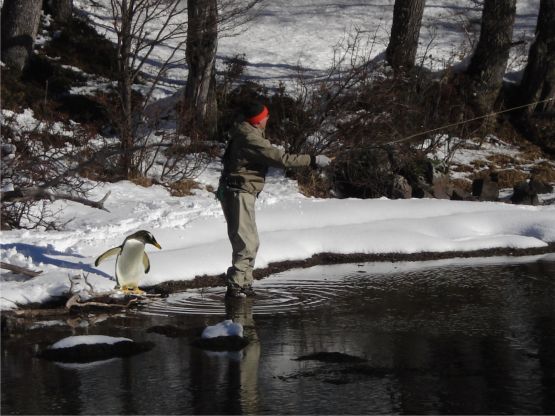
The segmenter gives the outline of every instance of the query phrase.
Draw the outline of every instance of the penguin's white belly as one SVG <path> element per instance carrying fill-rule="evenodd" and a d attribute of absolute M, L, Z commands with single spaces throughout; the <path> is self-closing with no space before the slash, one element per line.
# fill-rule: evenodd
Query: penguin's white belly
<path fill-rule="evenodd" d="M 119 286 L 138 287 L 139 281 L 144 273 L 143 257 L 144 253 L 144 244 L 137 241 L 127 241 L 124 246 L 122 251 L 118 257 L 116 265 L 116 273 L 118 280 Z"/>

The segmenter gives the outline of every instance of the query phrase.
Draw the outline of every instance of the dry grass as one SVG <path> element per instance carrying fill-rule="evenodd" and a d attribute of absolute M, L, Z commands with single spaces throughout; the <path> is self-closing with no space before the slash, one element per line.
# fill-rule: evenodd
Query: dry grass
<path fill-rule="evenodd" d="M 515 162 L 515 158 L 511 156 L 502 154 L 497 154 L 489 156 L 488 155 L 487 160 L 488 160 L 494 164 L 499 168 L 505 168 L 507 165 L 516 163 Z"/>
<path fill-rule="evenodd" d="M 454 179 L 451 181 L 456 188 L 462 189 L 462 190 L 471 194 L 472 192 L 472 181 L 469 179 L 462 179 L 456 178 L 458 179 Z"/>
<path fill-rule="evenodd" d="M 452 165 L 450 169 L 454 172 L 469 173 L 474 172 L 474 168 L 472 166 L 468 165 Z"/>
<path fill-rule="evenodd" d="M 466 192 L 471 193 L 472 193 L 472 181 L 467 179 L 461 179 L 457 178 L 452 180 L 453 185 L 457 188 L 461 189 Z"/>
<path fill-rule="evenodd" d="M 188 179 L 184 179 L 174 182 L 173 182 L 166 186 L 169 190 L 172 196 L 180 197 L 192 195 L 192 189 L 200 189 L 199 185 L 196 181 Z"/>
<path fill-rule="evenodd" d="M 521 149 L 519 156 L 520 160 L 526 162 L 532 162 L 544 158 L 544 155 L 539 147 L 532 144 L 524 144 Z"/>
<path fill-rule="evenodd" d="M 475 170 L 481 169 L 484 168 L 489 167 L 489 165 L 487 161 L 483 160 L 473 160 L 471 163 L 471 164 Z"/>
<path fill-rule="evenodd" d="M 531 176 L 535 179 L 547 183 L 551 183 L 555 182 L 555 168 L 552 163 L 545 161 L 537 164 L 533 167 L 531 171 Z"/>
<path fill-rule="evenodd" d="M 529 174 L 523 171 L 514 169 L 507 169 L 498 171 L 498 183 L 500 188 L 511 188 L 515 185 L 528 179 L 529 178 Z"/>
<path fill-rule="evenodd" d="M 302 172 L 298 172 L 297 178 L 298 182 L 299 190 L 303 195 L 321 198 L 326 198 L 330 196 L 331 183 L 329 179 L 323 176 L 316 172 L 312 171 L 307 171 L 306 174 L 304 170 Z"/>
<path fill-rule="evenodd" d="M 151 187 L 153 184 L 153 180 L 150 178 L 142 176 L 138 176 L 130 178 L 130 181 L 137 185 L 144 187 Z"/>

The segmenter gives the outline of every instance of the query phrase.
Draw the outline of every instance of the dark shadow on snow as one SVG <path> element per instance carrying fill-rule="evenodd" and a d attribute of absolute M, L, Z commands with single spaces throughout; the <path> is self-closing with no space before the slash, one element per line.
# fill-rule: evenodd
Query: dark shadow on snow
<path fill-rule="evenodd" d="M 15 243 L 11 244 L 0 244 L 0 248 L 2 251 L 11 249 L 15 249 L 19 253 L 32 258 L 33 263 L 42 263 L 59 267 L 91 273 L 112 279 L 112 276 L 93 267 L 92 265 L 81 262 L 74 262 L 51 257 L 51 256 L 84 258 L 85 257 L 77 254 L 70 254 L 58 251 L 51 246 L 43 247 L 20 243 Z"/>

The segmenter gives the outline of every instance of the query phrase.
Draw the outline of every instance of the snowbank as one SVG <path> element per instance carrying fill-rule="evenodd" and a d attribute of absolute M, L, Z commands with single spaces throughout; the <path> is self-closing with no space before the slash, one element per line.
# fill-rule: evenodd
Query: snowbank
<path fill-rule="evenodd" d="M 468 251 L 501 247 L 520 248 L 543 247 L 555 240 L 555 206 L 519 206 L 502 203 L 455 201 L 428 199 L 392 200 L 325 199 L 306 198 L 297 191 L 296 183 L 273 171 L 265 190 L 258 199 L 256 212 L 261 244 L 256 267 L 264 267 L 273 262 L 305 259 L 322 252 L 344 253 L 403 253 Z M 128 182 L 101 185 L 94 191 L 101 195 L 111 189 L 112 194 L 106 205 L 110 213 L 71 203 L 64 203 L 66 218 L 74 218 L 65 231 L 2 231 L 1 260 L 29 268 L 45 270 L 43 274 L 30 280 L 9 279 L 5 272 L 0 283 L 0 308 L 9 309 L 32 303 L 42 303 L 64 294 L 70 288 L 69 276 L 88 274 L 89 281 L 97 291 L 113 289 L 114 283 L 115 257 L 94 268 L 94 259 L 107 249 L 121 244 L 126 236 L 140 229 L 152 231 L 163 249 L 159 251 L 147 245 L 152 270 L 140 280 L 143 287 L 170 281 L 190 280 L 199 275 L 212 275 L 224 273 L 231 261 L 231 248 L 227 238 L 225 221 L 218 202 L 210 191 L 200 190 L 188 197 L 171 197 L 163 187 L 144 188 Z M 220 165 L 214 164 L 198 180 L 205 185 L 216 185 Z"/>

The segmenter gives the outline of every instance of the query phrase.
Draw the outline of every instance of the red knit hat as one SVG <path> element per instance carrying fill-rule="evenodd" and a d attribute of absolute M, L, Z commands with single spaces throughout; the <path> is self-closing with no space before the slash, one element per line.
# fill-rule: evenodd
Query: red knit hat
<path fill-rule="evenodd" d="M 246 120 L 251 124 L 255 125 L 259 124 L 262 120 L 268 116 L 269 114 L 268 108 L 264 105 L 257 102 L 247 103 L 247 104 L 243 106 L 243 114 Z"/>

